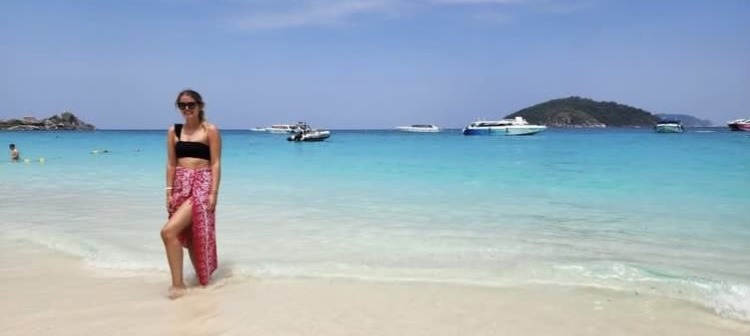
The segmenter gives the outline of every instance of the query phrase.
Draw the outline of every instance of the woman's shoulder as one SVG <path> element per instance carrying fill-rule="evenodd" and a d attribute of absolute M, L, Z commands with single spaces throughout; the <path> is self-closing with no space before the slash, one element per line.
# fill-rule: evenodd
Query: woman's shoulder
<path fill-rule="evenodd" d="M 204 126 L 207 131 L 212 132 L 218 132 L 219 130 L 217 126 L 213 124 L 208 122 L 204 122 Z"/>

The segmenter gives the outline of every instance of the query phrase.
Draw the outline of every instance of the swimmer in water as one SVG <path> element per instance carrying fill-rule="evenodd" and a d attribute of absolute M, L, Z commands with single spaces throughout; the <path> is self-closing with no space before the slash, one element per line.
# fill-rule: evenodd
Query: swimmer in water
<path fill-rule="evenodd" d="M 12 161 L 16 161 L 16 162 L 20 160 L 20 153 L 16 147 L 16 145 L 12 143 L 9 146 L 10 154 L 10 158 Z"/>

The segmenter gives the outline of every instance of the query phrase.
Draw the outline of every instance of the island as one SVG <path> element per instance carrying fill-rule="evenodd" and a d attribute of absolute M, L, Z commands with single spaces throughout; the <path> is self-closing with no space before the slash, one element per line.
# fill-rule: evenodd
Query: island
<path fill-rule="evenodd" d="M 55 131 L 62 130 L 85 131 L 91 131 L 96 129 L 96 127 L 81 120 L 71 112 L 66 111 L 58 115 L 54 115 L 48 118 L 42 119 L 38 119 L 34 117 L 25 117 L 17 119 L 0 120 L 0 130 L 17 131 Z"/>
<path fill-rule="evenodd" d="M 553 127 L 629 127 L 652 126 L 662 119 L 656 115 L 642 109 L 614 102 L 601 102 L 575 96 L 571 97 L 551 100 L 522 109 L 507 116 L 506 118 L 522 117 L 532 124 L 538 124 Z"/>

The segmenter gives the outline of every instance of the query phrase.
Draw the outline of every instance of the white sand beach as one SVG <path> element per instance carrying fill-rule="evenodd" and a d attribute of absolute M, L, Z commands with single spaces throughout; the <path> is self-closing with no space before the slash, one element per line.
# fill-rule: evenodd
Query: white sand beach
<path fill-rule="evenodd" d="M 131 274 L 91 269 L 81 260 L 40 248 L 10 244 L 1 248 L 0 324 L 4 335 L 355 335 L 697 335 L 750 335 L 750 324 L 721 317 L 702 307 L 634 293 L 624 293 L 601 290 L 548 287 L 494 288 L 416 283 L 378 283 L 348 280 L 278 279 L 258 279 L 232 276 L 227 270 L 221 270 L 210 287 L 191 290 L 185 297 L 171 302 L 165 296 L 168 274 Z"/>

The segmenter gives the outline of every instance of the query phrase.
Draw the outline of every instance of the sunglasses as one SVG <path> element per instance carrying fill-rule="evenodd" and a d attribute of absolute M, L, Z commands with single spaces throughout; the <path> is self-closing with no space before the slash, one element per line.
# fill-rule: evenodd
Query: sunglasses
<path fill-rule="evenodd" d="M 184 103 L 180 102 L 176 104 L 177 108 L 181 110 L 188 109 L 192 110 L 196 108 L 198 105 L 198 103 L 196 102 L 190 102 Z"/>

